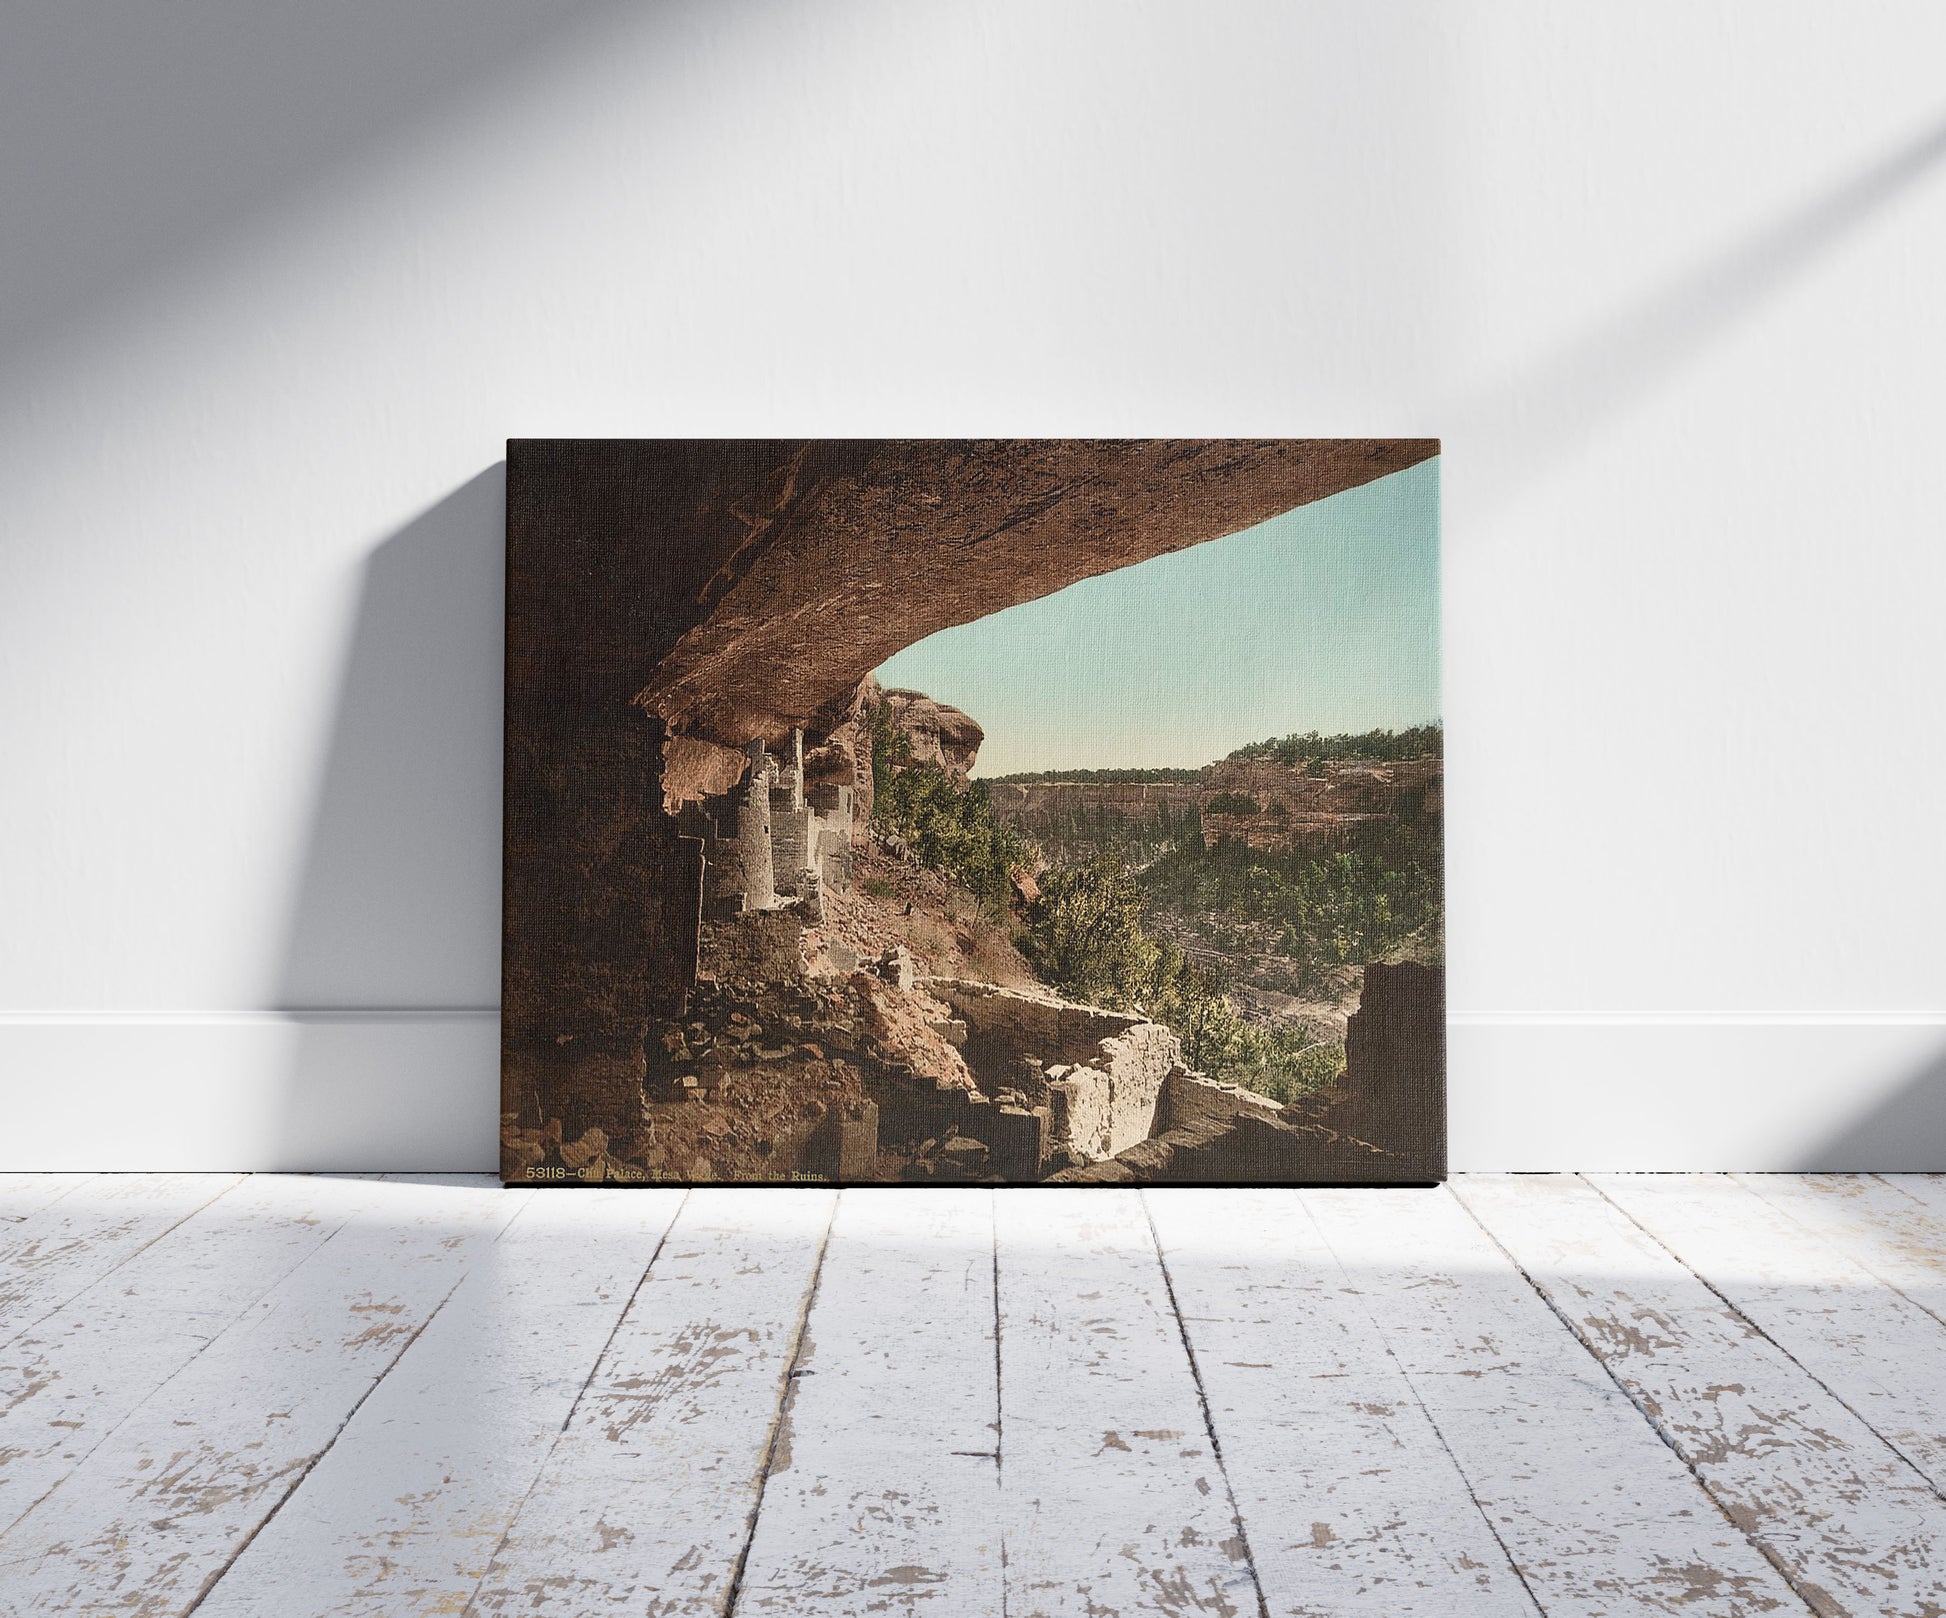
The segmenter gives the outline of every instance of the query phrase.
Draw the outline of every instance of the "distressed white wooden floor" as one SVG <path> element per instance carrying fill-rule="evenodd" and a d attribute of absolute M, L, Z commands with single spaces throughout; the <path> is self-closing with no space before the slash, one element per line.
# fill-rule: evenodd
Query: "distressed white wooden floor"
<path fill-rule="evenodd" d="M 554 1614 L 1323 1615 L 1946 1614 L 1946 1181 L 1927 1177 L 1626 1176 L 1466 1178 L 1440 1191 L 509 1190 L 468 1178 L 0 1175 L 0 1614 Z"/>

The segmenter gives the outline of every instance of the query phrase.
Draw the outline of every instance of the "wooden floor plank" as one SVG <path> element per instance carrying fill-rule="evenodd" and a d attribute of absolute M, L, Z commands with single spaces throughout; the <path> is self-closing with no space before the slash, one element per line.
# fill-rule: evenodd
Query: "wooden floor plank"
<path fill-rule="evenodd" d="M 1593 1175 L 1586 1178 L 1923 1473 L 1936 1492 L 1946 1493 L 1946 1326 L 1837 1247 L 1725 1175 Z"/>
<path fill-rule="evenodd" d="M 375 1201 L 370 1183 L 336 1182 L 360 1211 L 195 1359 L 128 1417 L 55 1488 L 0 1538 L 0 1586 L 7 1588 L 11 1614 L 113 1613 L 155 1618 L 187 1612 L 293 1489 L 456 1284 L 467 1265 L 532 1193 L 505 1191 L 483 1179 L 473 1185 L 386 1183 Z"/>
<path fill-rule="evenodd" d="M 20 1223 L 38 1209 L 78 1189 L 97 1176 L 82 1172 L 10 1172 L 0 1173 L 0 1226 Z"/>
<path fill-rule="evenodd" d="M 1170 1188 L 1143 1193 L 1202 1382 L 1268 1610 L 1279 1617 L 1468 1618 L 1472 1615 L 1533 1615 L 1537 1610 L 1428 1417 L 1313 1222 L 1289 1190 Z"/>
<path fill-rule="evenodd" d="M 630 1188 L 535 1196 L 473 1265 L 447 1302 L 367 1400 L 296 1494 L 253 1541 L 198 1609 L 198 1618 L 352 1618 L 457 1613 L 472 1595 L 682 1202 L 680 1190 Z"/>
<path fill-rule="evenodd" d="M 1802 1600 L 1728 1518 L 1516 1268 L 1448 1192 L 1328 1190 L 1300 1194 L 1343 1268 L 1344 1282 L 1362 1304 L 1547 1618 L 1613 1618 L 1642 1613 L 1737 1615 L 1802 1612 Z"/>
<path fill-rule="evenodd" d="M 1468 1176 L 1457 1192 L 1617 1378 L 1728 1512 L 1787 1574 L 1808 1604 L 1825 1613 L 1907 1615 L 1940 1610 L 1946 1586 L 1946 1505 L 1920 1474 L 1803 1368 L 1593 1187 L 1574 1176 Z"/>
<path fill-rule="evenodd" d="M 117 1174 L 97 1176 L 30 1211 L 19 1221 L 0 1227 L 0 1347 L 100 1280 L 197 1211 L 244 1181 L 235 1174 Z"/>
<path fill-rule="evenodd" d="M 1002 1399 L 1001 1484 L 1009 1618 L 1072 1614 L 1246 1614 L 1259 1610 L 1258 1594 L 1230 1490 L 1211 1442 L 1193 1373 L 1143 1206 L 1134 1191 L 1048 1188 L 996 1197 Z"/>
<path fill-rule="evenodd" d="M 249 1614 L 805 1613 L 1370 1615 L 1945 1614 L 1946 1180 L 1907 1176 L 1464 1178 L 1449 1192 L 1181 1191 L 697 1191 L 642 1279 L 677 1191 L 506 1192 L 476 1179 L 0 1175 L 0 1294 L 27 1323 L 0 1360 L 0 1613 Z"/>
<path fill-rule="evenodd" d="M 1812 1230 L 1935 1317 L 1946 1322 L 1946 1191 L 1940 1176 L 1831 1174 L 1801 1175 L 1739 1174 L 1731 1178 L 1806 1228 Z"/>
<path fill-rule="evenodd" d="M 791 1368 L 837 1194 L 812 1189 L 709 1189 L 692 1192 L 492 1563 L 468 1612 L 514 1615 L 713 1614 L 722 1612 L 746 1546 Z"/>
<path fill-rule="evenodd" d="M 84 1459 L 105 1437 L 340 1227 L 382 1194 L 378 1187 L 316 1177 L 258 1175 L 215 1199 L 0 1349 L 0 1532 L 5 1530 Z"/>
<path fill-rule="evenodd" d="M 1946 1221 L 1946 1173 L 1884 1173 L 1869 1177 L 1927 1206 L 1935 1220 Z"/>
<path fill-rule="evenodd" d="M 1932 1212 L 1934 1218 L 1946 1220 L 1946 1174 L 1876 1174 L 1871 1177 L 1896 1191 L 1902 1191 L 1916 1202 L 1924 1203 Z"/>
<path fill-rule="evenodd" d="M 843 1191 L 786 1408 L 782 1441 L 768 1479 L 735 1611 L 742 1614 L 826 1615 L 926 1611 L 975 1618 L 1002 1612 L 993 1193 L 988 1190 L 869 1188 Z"/>

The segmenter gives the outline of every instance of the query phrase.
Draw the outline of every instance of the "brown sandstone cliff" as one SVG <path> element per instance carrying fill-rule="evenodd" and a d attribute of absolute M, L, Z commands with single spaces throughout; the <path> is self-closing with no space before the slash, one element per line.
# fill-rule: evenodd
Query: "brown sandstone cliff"
<path fill-rule="evenodd" d="M 1229 757 L 1212 766 L 1206 775 L 1201 804 L 1205 846 L 1230 838 L 1269 853 L 1294 849 L 1323 850 L 1347 839 L 1361 826 L 1386 820 L 1414 826 L 1438 820 L 1443 812 L 1443 758 L 1392 761 L 1330 760 L 1318 766 L 1286 765 L 1273 760 Z"/>
<path fill-rule="evenodd" d="M 911 762 L 937 764 L 963 787 L 975 763 L 986 733 L 970 715 L 917 691 L 897 688 L 883 691 L 882 702 L 893 726 L 905 739 L 911 751 Z"/>
<path fill-rule="evenodd" d="M 1129 829 L 1160 834 L 1189 823 L 1199 810 L 1202 789 L 1196 781 L 1103 782 L 1026 781 L 991 784 L 989 794 L 996 818 L 1047 847 L 1098 836 L 1104 830 Z"/>
<path fill-rule="evenodd" d="M 1325 851 L 1349 839 L 1360 826 L 1389 821 L 1415 826 L 1437 821 L 1443 812 L 1443 759 L 1431 758 L 1398 761 L 1330 760 L 1319 766 L 1287 766 L 1274 760 L 1231 757 L 1205 768 L 1200 782 L 1153 781 L 1115 782 L 1013 781 L 991 785 L 990 794 L 996 818 L 1050 848 L 1130 834 L 1163 835 L 1200 815 L 1205 847 L 1230 838 L 1266 852 Z"/>

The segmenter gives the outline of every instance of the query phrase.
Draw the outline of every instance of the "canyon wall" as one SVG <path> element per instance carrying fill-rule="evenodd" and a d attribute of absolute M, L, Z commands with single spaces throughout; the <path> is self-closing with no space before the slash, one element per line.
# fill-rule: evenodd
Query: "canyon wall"
<path fill-rule="evenodd" d="M 1025 781 L 992 784 L 988 789 L 996 819 L 1045 845 L 1092 839 L 1121 828 L 1163 834 L 1192 821 L 1199 808 L 1202 789 L 1196 782 L 1163 781 L 1114 783 L 1096 782 Z"/>
<path fill-rule="evenodd" d="M 1388 820 L 1413 825 L 1435 823 L 1443 813 L 1443 759 L 1431 758 L 1381 762 L 1360 759 L 1332 760 L 1314 766 L 1232 756 L 1206 768 L 1200 781 L 1093 782 L 1019 781 L 992 784 L 989 791 L 996 818 L 1050 848 L 1111 838 L 1117 834 L 1163 836 L 1199 815 L 1206 847 L 1228 837 L 1265 852 L 1326 851 L 1348 839 L 1359 827 Z"/>
<path fill-rule="evenodd" d="M 1211 846 L 1227 837 L 1267 852 L 1322 851 L 1348 839 L 1360 826 L 1383 821 L 1416 824 L 1437 821 L 1443 812 L 1443 758 L 1392 761 L 1330 760 L 1318 765 L 1286 765 L 1271 759 L 1232 756 L 1208 770 L 1201 802 L 1205 846 Z"/>

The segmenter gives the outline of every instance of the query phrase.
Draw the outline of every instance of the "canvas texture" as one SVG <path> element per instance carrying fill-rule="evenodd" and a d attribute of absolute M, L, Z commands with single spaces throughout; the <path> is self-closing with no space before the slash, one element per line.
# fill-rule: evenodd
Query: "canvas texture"
<path fill-rule="evenodd" d="M 508 451 L 502 1177 L 519 1184 L 1334 1184 L 1435 1182 L 1446 1175 L 1442 734 L 1439 689 L 1437 441 L 1331 440 L 513 440 Z"/>

